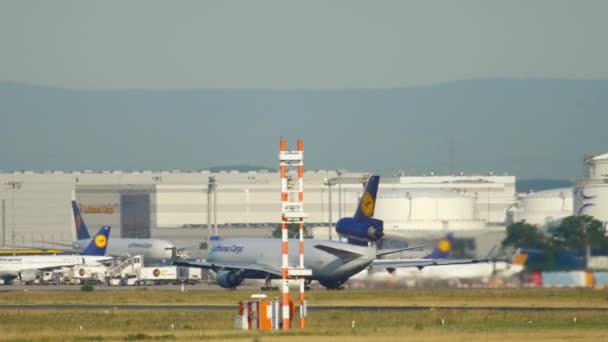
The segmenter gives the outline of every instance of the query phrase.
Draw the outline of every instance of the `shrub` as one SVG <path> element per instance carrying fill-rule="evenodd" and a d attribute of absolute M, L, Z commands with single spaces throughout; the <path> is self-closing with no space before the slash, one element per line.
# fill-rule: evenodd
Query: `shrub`
<path fill-rule="evenodd" d="M 82 285 L 81 290 L 81 291 L 90 292 L 94 290 L 94 286 L 91 284 L 84 284 L 86 285 Z"/>

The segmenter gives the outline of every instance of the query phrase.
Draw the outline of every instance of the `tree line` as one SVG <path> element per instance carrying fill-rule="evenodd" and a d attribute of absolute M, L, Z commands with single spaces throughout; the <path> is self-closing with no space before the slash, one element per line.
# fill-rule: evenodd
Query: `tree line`
<path fill-rule="evenodd" d="M 559 261 L 563 260 L 565 256 L 577 257 L 585 260 L 592 255 L 608 254 L 608 238 L 602 223 L 590 216 L 583 215 L 581 216 L 570 216 L 563 219 L 558 223 L 551 225 L 544 232 L 535 225 L 522 221 L 511 224 L 507 228 L 507 236 L 502 242 L 502 247 L 506 249 L 513 248 L 522 248 L 528 251 L 531 258 L 527 265 L 528 270 L 558 270 L 568 267 Z"/>

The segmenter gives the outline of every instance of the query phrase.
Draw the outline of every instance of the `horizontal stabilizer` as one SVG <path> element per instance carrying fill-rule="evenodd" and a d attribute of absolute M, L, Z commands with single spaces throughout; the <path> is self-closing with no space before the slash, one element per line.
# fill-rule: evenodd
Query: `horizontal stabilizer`
<path fill-rule="evenodd" d="M 431 245 L 429 244 L 424 244 L 426 245 L 421 245 L 412 247 L 408 247 L 404 248 L 389 250 L 379 250 L 377 254 L 376 253 L 376 257 L 392 254 L 404 251 L 413 250 L 424 248 L 425 248 Z"/>
<path fill-rule="evenodd" d="M 373 269 L 377 268 L 386 269 L 392 269 L 408 267 L 416 267 L 420 269 L 431 266 L 454 265 L 460 265 L 482 263 L 487 263 L 491 261 L 487 259 L 406 259 L 404 260 L 375 260 L 371 263 L 370 268 Z"/>
<path fill-rule="evenodd" d="M 363 256 L 361 254 L 341 249 L 327 246 L 325 245 L 315 245 L 314 247 L 318 249 L 333 255 L 341 259 L 345 262 L 349 262 Z"/>

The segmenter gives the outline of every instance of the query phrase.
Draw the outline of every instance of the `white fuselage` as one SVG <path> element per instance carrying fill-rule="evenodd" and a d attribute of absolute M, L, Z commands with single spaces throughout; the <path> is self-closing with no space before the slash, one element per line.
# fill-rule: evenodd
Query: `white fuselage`
<path fill-rule="evenodd" d="M 155 261 L 170 260 L 172 255 L 171 249 L 175 246 L 170 242 L 164 240 L 154 239 L 142 239 L 120 238 L 112 238 L 108 240 L 106 255 L 118 257 L 125 257 L 129 256 L 142 255 L 146 261 Z M 90 239 L 82 239 L 74 242 L 75 247 L 82 251 L 90 242 Z"/>
<path fill-rule="evenodd" d="M 77 265 L 98 265 L 102 262 L 112 260 L 112 257 L 102 256 L 63 255 L 46 255 L 42 256 L 36 255 L 25 255 L 23 256 L 4 256 L 0 257 L 0 277 L 16 277 L 18 273 L 28 270 L 34 270 L 51 269 L 65 267 L 69 267 Z"/>
<path fill-rule="evenodd" d="M 304 267 L 313 271 L 311 279 L 341 282 L 360 271 L 375 259 L 376 253 L 375 247 L 368 247 L 345 244 L 336 241 L 304 239 Z M 207 262 L 217 262 L 243 264 L 269 265 L 276 269 L 282 269 L 282 258 L 281 239 L 261 238 L 247 238 L 245 239 L 225 239 L 212 246 L 208 255 Z M 300 262 L 299 255 L 299 241 L 295 239 L 289 239 L 289 267 L 299 267 Z M 314 246 L 324 246 L 352 253 L 353 259 L 344 259 Z"/>

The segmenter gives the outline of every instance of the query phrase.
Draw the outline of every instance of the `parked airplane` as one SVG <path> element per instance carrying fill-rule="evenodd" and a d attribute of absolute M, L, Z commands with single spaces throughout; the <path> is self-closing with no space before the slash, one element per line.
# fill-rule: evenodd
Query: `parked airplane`
<path fill-rule="evenodd" d="M 447 259 L 452 251 L 452 247 L 454 244 L 454 233 L 447 233 L 444 237 L 438 240 L 435 244 L 435 246 L 431 252 L 421 258 L 414 258 L 398 259 L 400 262 L 404 260 L 409 261 L 421 261 L 439 259 Z M 379 259 L 372 262 L 368 268 L 372 268 L 375 266 L 384 269 L 382 266 L 389 265 L 395 261 L 395 259 Z"/>
<path fill-rule="evenodd" d="M 304 239 L 305 268 L 312 270 L 312 275 L 307 278 L 308 283 L 315 280 L 327 288 L 338 288 L 353 275 L 368 267 L 377 257 L 410 249 L 420 248 L 420 246 L 387 251 L 377 250 L 374 242 L 383 237 L 383 221 L 373 218 L 375 203 L 379 180 L 379 176 L 371 176 L 354 217 L 340 219 L 337 224 L 337 231 L 350 242 L 348 243 L 334 241 L 311 239 Z M 205 268 L 215 271 L 217 283 L 224 288 L 234 288 L 240 285 L 244 279 L 277 279 L 282 277 L 281 268 L 282 252 L 280 239 L 262 238 L 233 238 L 212 241 L 207 260 L 203 262 L 175 261 L 173 265 Z M 288 241 L 289 246 L 288 267 L 299 267 L 299 240 Z M 433 259 L 426 259 L 415 263 L 405 262 L 405 266 L 425 266 L 441 264 L 443 260 Z M 476 260 L 460 260 L 460 263 L 479 262 Z M 401 267 L 392 263 L 390 267 Z"/>
<path fill-rule="evenodd" d="M 108 255 L 120 257 L 139 255 L 143 256 L 145 261 L 152 261 L 171 260 L 172 256 L 172 250 L 176 247 L 170 242 L 165 240 L 153 239 L 121 238 L 112 238 L 108 246 Z M 76 201 L 72 201 L 72 206 L 75 224 L 77 240 L 72 243 L 72 247 L 78 250 L 82 250 L 91 240 L 87 226 L 82 217 Z"/>
<path fill-rule="evenodd" d="M 376 265 L 372 264 L 369 268 L 361 272 L 354 277 L 358 280 L 372 281 L 378 281 L 419 279 L 430 280 L 477 280 L 486 281 L 492 277 L 509 278 L 523 271 L 528 255 L 522 252 L 518 249 L 512 257 L 510 261 L 490 261 L 487 263 L 467 264 L 443 265 L 436 267 L 419 269 L 415 267 L 390 269 L 392 268 L 387 269 L 385 265 Z"/>
<path fill-rule="evenodd" d="M 103 262 L 114 259 L 111 257 L 105 256 L 105 254 L 109 239 L 110 227 L 102 227 L 99 231 L 86 247 L 80 255 L 36 255 L 4 256 L 0 257 L 0 278 L 3 279 L 5 284 L 9 283 L 18 278 L 23 282 L 32 281 L 36 279 L 37 274 L 41 271 L 73 266 L 78 265 L 98 265 Z"/>

